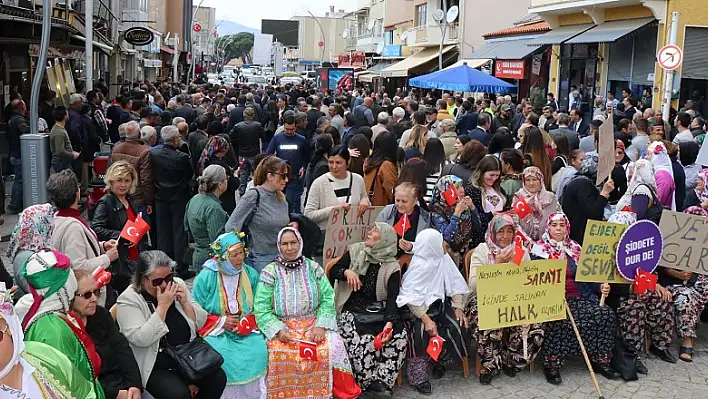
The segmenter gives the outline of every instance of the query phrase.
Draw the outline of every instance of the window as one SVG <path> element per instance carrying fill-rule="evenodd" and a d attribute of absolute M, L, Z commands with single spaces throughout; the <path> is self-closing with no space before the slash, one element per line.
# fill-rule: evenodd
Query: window
<path fill-rule="evenodd" d="M 447 3 L 448 11 L 451 7 L 456 6 L 460 7 L 460 0 L 447 0 Z M 442 0 L 440 0 L 438 3 L 438 7 L 439 9 L 443 9 Z"/>
<path fill-rule="evenodd" d="M 427 4 L 421 4 L 416 6 L 415 11 L 415 26 L 417 27 L 426 25 L 427 21 L 426 16 L 427 18 Z"/>
<path fill-rule="evenodd" d="M 389 30 L 391 31 L 386 31 L 384 35 L 385 44 L 387 45 L 391 45 L 395 43 L 394 42 L 395 30 Z"/>

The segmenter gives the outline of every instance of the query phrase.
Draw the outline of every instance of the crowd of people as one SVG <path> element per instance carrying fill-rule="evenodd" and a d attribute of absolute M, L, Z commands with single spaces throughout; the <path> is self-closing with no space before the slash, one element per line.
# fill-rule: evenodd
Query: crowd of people
<path fill-rule="evenodd" d="M 595 372 L 609 379 L 636 379 L 614 365 L 618 349 L 633 356 L 635 373 L 647 374 L 642 347 L 645 335 L 650 337 L 650 353 L 667 362 L 692 362 L 697 326 L 708 297 L 708 279 L 702 275 L 659 267 L 657 290 L 638 295 L 629 285 L 590 284 L 574 280 L 588 220 L 630 224 L 643 219 L 658 223 L 665 209 L 708 217 L 708 170 L 696 162 L 708 126 L 690 103 L 668 122 L 626 90 L 622 105 L 610 94 L 587 116 L 571 98 L 569 113 L 548 93 L 546 105 L 502 95 L 466 99 L 456 93 L 356 89 L 332 92 L 302 86 L 186 85 L 167 83 L 126 85 L 110 104 L 104 87 L 70 96 L 71 108 L 51 105 L 52 91 L 45 92 L 42 116 L 48 125 L 52 159 L 47 189 L 51 203 L 23 207 L 19 172 L 7 211 L 20 213 L 7 251 L 14 274 L 0 277 L 0 388 L 33 397 L 214 399 L 221 398 L 391 397 L 401 371 L 421 394 L 432 395 L 431 378 L 441 378 L 449 368 L 479 358 L 479 383 L 489 384 L 502 373 L 512 378 L 540 357 L 547 382 L 561 385 L 563 361 L 582 352 L 569 320 L 480 331 L 476 275 L 480 268 L 514 260 L 517 236 L 523 238 L 524 260 L 563 259 L 567 262 L 566 298 Z M 340 257 L 322 263 L 328 223 L 334 209 L 362 214 L 372 207 L 383 207 L 362 242 L 351 245 Z M 615 166 L 608 178 L 597 186 L 599 132 L 611 112 L 615 126 Z M 19 136 L 28 132 L 26 105 L 16 98 L 9 130 L 11 165 L 20 162 Z M 135 243 L 121 235 L 126 223 L 142 219 L 152 228 Z M 109 167 L 103 177 L 92 172 L 93 153 L 109 142 Z M 440 357 L 433 360 L 426 347 L 434 337 L 444 338 Z M 104 182 L 103 196 L 95 203 L 88 199 L 97 179 Z M 522 200 L 531 210 L 523 216 L 512 209 Z M 670 346 L 675 333 L 681 343 L 677 357 Z"/>

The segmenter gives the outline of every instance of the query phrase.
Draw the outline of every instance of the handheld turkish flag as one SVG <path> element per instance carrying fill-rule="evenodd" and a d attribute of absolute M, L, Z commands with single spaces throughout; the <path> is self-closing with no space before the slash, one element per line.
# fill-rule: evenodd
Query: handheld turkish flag
<path fill-rule="evenodd" d="M 513 205 L 514 212 L 522 219 L 529 215 L 532 211 L 532 209 L 523 196 L 521 196 Z"/>
<path fill-rule="evenodd" d="M 240 319 L 238 325 L 237 330 L 238 334 L 242 336 L 246 336 L 253 332 L 257 329 L 257 323 L 256 325 L 255 315 L 251 314 Z"/>
<path fill-rule="evenodd" d="M 97 288 L 101 288 L 108 285 L 111 282 L 112 274 L 103 268 L 99 267 L 100 268 L 96 268 L 92 274 L 92 276 L 97 287 Z"/>
<path fill-rule="evenodd" d="M 521 240 L 515 240 L 514 259 L 513 258 L 514 263 L 518 266 L 522 263 L 525 253 L 524 247 L 523 246 Z"/>
<path fill-rule="evenodd" d="M 305 360 L 308 360 L 316 362 L 318 361 L 316 343 L 307 341 L 299 340 L 298 342 L 300 357 Z"/>
<path fill-rule="evenodd" d="M 451 206 L 456 204 L 458 197 L 459 199 L 459 194 L 454 184 L 450 184 L 449 188 L 445 191 L 441 193 L 442 197 L 444 198 L 447 203 L 447 204 Z"/>
<path fill-rule="evenodd" d="M 644 294 L 648 290 L 656 290 L 656 284 L 658 279 L 658 275 L 647 272 L 641 269 L 637 269 L 637 274 L 635 278 L 634 287 L 635 293 L 640 294 Z"/>
<path fill-rule="evenodd" d="M 375 337 L 373 345 L 376 350 L 381 350 L 383 347 L 383 337 L 385 334 L 389 334 L 392 332 L 392 328 L 387 328 L 382 332 L 380 333 Z"/>
<path fill-rule="evenodd" d="M 429 354 L 433 361 L 437 362 L 443 348 L 444 339 L 438 336 L 430 338 L 428 347 L 426 351 Z"/>
<path fill-rule="evenodd" d="M 135 220 L 136 221 L 128 220 L 124 226 L 120 234 L 120 237 L 132 243 L 137 245 L 140 241 L 150 229 L 149 224 L 143 220 L 140 213 Z"/>
<path fill-rule="evenodd" d="M 410 222 L 409 222 L 407 214 L 403 214 L 403 215 L 395 225 L 393 226 L 395 231 L 399 237 L 403 237 L 406 231 L 407 232 L 410 228 Z"/>

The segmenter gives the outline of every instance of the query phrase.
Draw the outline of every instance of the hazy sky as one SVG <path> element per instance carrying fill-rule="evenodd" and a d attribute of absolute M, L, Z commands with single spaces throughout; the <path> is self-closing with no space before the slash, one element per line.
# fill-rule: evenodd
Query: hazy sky
<path fill-rule="evenodd" d="M 204 0 L 203 6 L 217 7 L 217 19 L 227 19 L 254 28 L 260 28 L 261 23 L 261 19 L 288 19 L 295 15 L 300 15 L 307 14 L 307 10 L 318 16 L 323 16 L 329 9 L 330 4 L 334 6 L 336 10 L 343 9 L 350 11 L 354 10 L 357 5 L 357 0 L 319 0 L 315 1 L 309 0 Z M 199 0 L 194 0 L 194 5 L 199 4 Z"/>

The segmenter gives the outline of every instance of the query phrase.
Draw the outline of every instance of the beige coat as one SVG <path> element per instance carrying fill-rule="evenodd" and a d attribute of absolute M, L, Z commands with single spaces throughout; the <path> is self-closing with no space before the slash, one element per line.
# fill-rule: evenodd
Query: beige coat
<path fill-rule="evenodd" d="M 169 329 L 164 321 L 159 316 L 151 310 L 143 296 L 131 285 L 117 298 L 117 321 L 121 331 L 128 341 L 140 370 L 143 384 L 146 385 L 154 366 L 158 352 L 160 339 L 168 333 Z M 187 316 L 179 302 L 175 301 L 176 308 L 186 320 L 190 329 L 190 341 L 196 337 L 196 330 L 202 327 L 206 323 L 207 312 L 193 300 L 183 280 L 175 277 L 174 281 L 182 286 L 187 293 L 189 302 L 193 305 L 196 317 L 196 322 Z"/>
<path fill-rule="evenodd" d="M 333 208 L 340 204 L 335 194 L 327 173 L 314 180 L 310 188 L 306 205 L 305 204 L 304 215 L 316 223 L 322 231 L 326 230 L 329 222 L 330 214 Z M 363 178 L 358 174 L 349 172 L 349 176 L 352 178 L 351 195 L 348 203 L 355 206 L 363 199 L 368 197 L 367 189 L 365 187 Z"/>
<path fill-rule="evenodd" d="M 454 162 L 457 157 L 457 153 L 454 147 L 455 143 L 457 139 L 457 135 L 455 131 L 445 132 L 439 137 L 439 139 L 443 145 L 445 151 L 446 159 L 451 162 Z"/>

